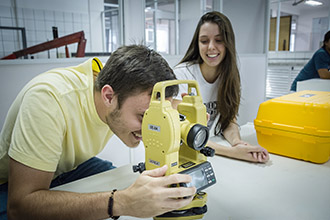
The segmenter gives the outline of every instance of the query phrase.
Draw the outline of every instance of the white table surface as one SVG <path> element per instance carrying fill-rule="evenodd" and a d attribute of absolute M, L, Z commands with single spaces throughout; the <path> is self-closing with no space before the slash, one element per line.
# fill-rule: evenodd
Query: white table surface
<path fill-rule="evenodd" d="M 216 173 L 217 183 L 205 190 L 208 194 L 208 210 L 203 219 L 212 220 L 220 220 L 224 219 L 229 220 L 269 220 L 299 220 L 323 220 L 330 219 L 330 161 L 323 164 L 317 164 L 275 155 L 271 153 L 270 160 L 265 164 L 258 164 L 217 156 L 209 159 Z M 127 187 L 135 181 L 139 174 L 133 173 L 131 164 L 61 186 L 53 189 L 77 192 L 90 192 L 109 191 L 114 188 L 123 189 Z M 254 128 L 252 122 L 241 127 L 241 131 L 242 139 L 253 144 L 257 144 Z M 228 146 L 228 143 L 219 137 L 212 137 L 211 140 Z M 119 219 L 125 220 L 140 219 L 132 217 L 123 216 Z"/>
<path fill-rule="evenodd" d="M 315 78 L 313 79 L 311 79 L 302 81 L 298 81 L 297 84 L 297 91 L 309 90 L 318 91 L 329 91 L 330 93 L 330 81 L 329 79 L 325 79 Z"/>

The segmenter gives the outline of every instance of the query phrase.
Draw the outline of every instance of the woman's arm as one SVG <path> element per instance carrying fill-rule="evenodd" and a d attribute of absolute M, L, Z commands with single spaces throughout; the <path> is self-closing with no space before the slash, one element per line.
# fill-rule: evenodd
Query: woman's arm
<path fill-rule="evenodd" d="M 211 141 L 208 142 L 208 145 L 214 149 L 216 154 L 237 159 L 249 161 L 254 162 L 261 162 L 263 163 L 269 161 L 269 156 L 268 151 L 260 146 L 253 146 L 246 142 L 242 141 L 240 136 L 239 127 L 235 119 L 234 121 L 230 123 L 228 127 L 224 130 L 223 135 L 225 139 L 229 142 L 232 147 L 228 147 L 220 145 Z"/>
<path fill-rule="evenodd" d="M 253 162 L 257 162 L 264 163 L 268 161 L 269 159 L 269 155 L 266 149 L 265 149 L 260 146 L 255 146 L 248 144 L 250 143 L 238 144 L 234 146 L 236 147 L 229 147 L 218 144 L 212 141 L 208 141 L 207 145 L 215 150 L 215 153 L 218 155 L 236 159 L 248 161 Z"/>
<path fill-rule="evenodd" d="M 233 146 L 235 146 L 240 143 L 241 143 L 241 139 L 239 129 L 239 125 L 237 123 L 236 118 L 234 121 L 229 124 L 227 128 L 223 131 L 223 135 L 226 140 Z"/>

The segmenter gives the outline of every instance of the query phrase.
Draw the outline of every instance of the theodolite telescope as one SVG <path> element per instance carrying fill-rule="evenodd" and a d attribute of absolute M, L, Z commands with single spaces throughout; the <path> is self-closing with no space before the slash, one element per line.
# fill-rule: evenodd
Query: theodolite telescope
<path fill-rule="evenodd" d="M 169 212 L 154 218 L 163 220 L 172 219 L 197 219 L 202 218 L 207 209 L 206 202 L 207 194 L 200 191 L 216 183 L 215 174 L 210 162 L 208 162 L 206 156 L 214 156 L 214 149 L 205 146 L 209 137 L 209 131 L 207 127 L 207 117 L 206 108 L 202 101 L 202 99 L 197 82 L 193 80 L 169 80 L 157 83 L 154 87 L 152 93 L 149 107 L 144 114 L 142 125 L 142 139 L 145 149 L 145 162 L 133 167 L 134 172 L 154 169 L 161 167 L 166 164 L 168 168 L 166 175 L 178 173 L 189 174 L 192 178 L 192 182 L 187 184 L 183 183 L 178 184 L 178 186 L 196 186 L 197 192 L 192 202 L 187 206 L 175 211 Z M 165 99 L 165 88 L 173 85 L 188 84 L 188 95 L 184 96 L 181 102 L 176 109 L 172 108 L 171 102 Z"/>

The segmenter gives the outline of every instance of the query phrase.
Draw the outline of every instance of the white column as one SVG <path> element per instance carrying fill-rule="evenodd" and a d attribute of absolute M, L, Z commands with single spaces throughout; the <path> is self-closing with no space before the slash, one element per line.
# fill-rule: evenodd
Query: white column
<path fill-rule="evenodd" d="M 198 0 L 181 0 L 180 3 L 180 12 L 179 17 L 180 15 L 179 21 L 180 19 L 179 42 L 179 54 L 185 54 L 191 41 L 200 17 L 201 8 L 200 7 L 200 1 Z"/>
<path fill-rule="evenodd" d="M 89 42 L 90 48 L 89 48 L 91 52 L 98 52 L 103 51 L 103 43 L 102 39 L 104 31 L 104 30 L 101 12 L 104 11 L 104 1 L 102 0 L 88 0 L 88 8 L 89 18 L 90 32 L 90 36 L 85 36 L 86 39 L 87 37 L 87 42 Z"/>
<path fill-rule="evenodd" d="M 125 45 L 145 43 L 145 11 L 144 13 L 145 7 L 145 0 L 123 0 L 124 13 L 124 20 L 123 24 L 124 29 L 123 38 L 124 42 L 123 42 Z"/>

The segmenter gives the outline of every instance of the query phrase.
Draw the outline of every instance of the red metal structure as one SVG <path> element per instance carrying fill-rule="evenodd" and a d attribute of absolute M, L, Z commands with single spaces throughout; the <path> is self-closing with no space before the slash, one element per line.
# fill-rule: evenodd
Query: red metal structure
<path fill-rule="evenodd" d="M 80 31 L 72 34 L 49 41 L 30 47 L 17 51 L 16 51 L 9 55 L 2 58 L 0 59 L 14 59 L 30 54 L 32 54 L 56 48 L 78 42 L 77 52 L 76 57 L 84 57 L 85 55 L 86 40 L 84 36 L 84 32 Z M 66 55 L 68 58 L 68 51 L 67 46 L 66 49 Z"/>

